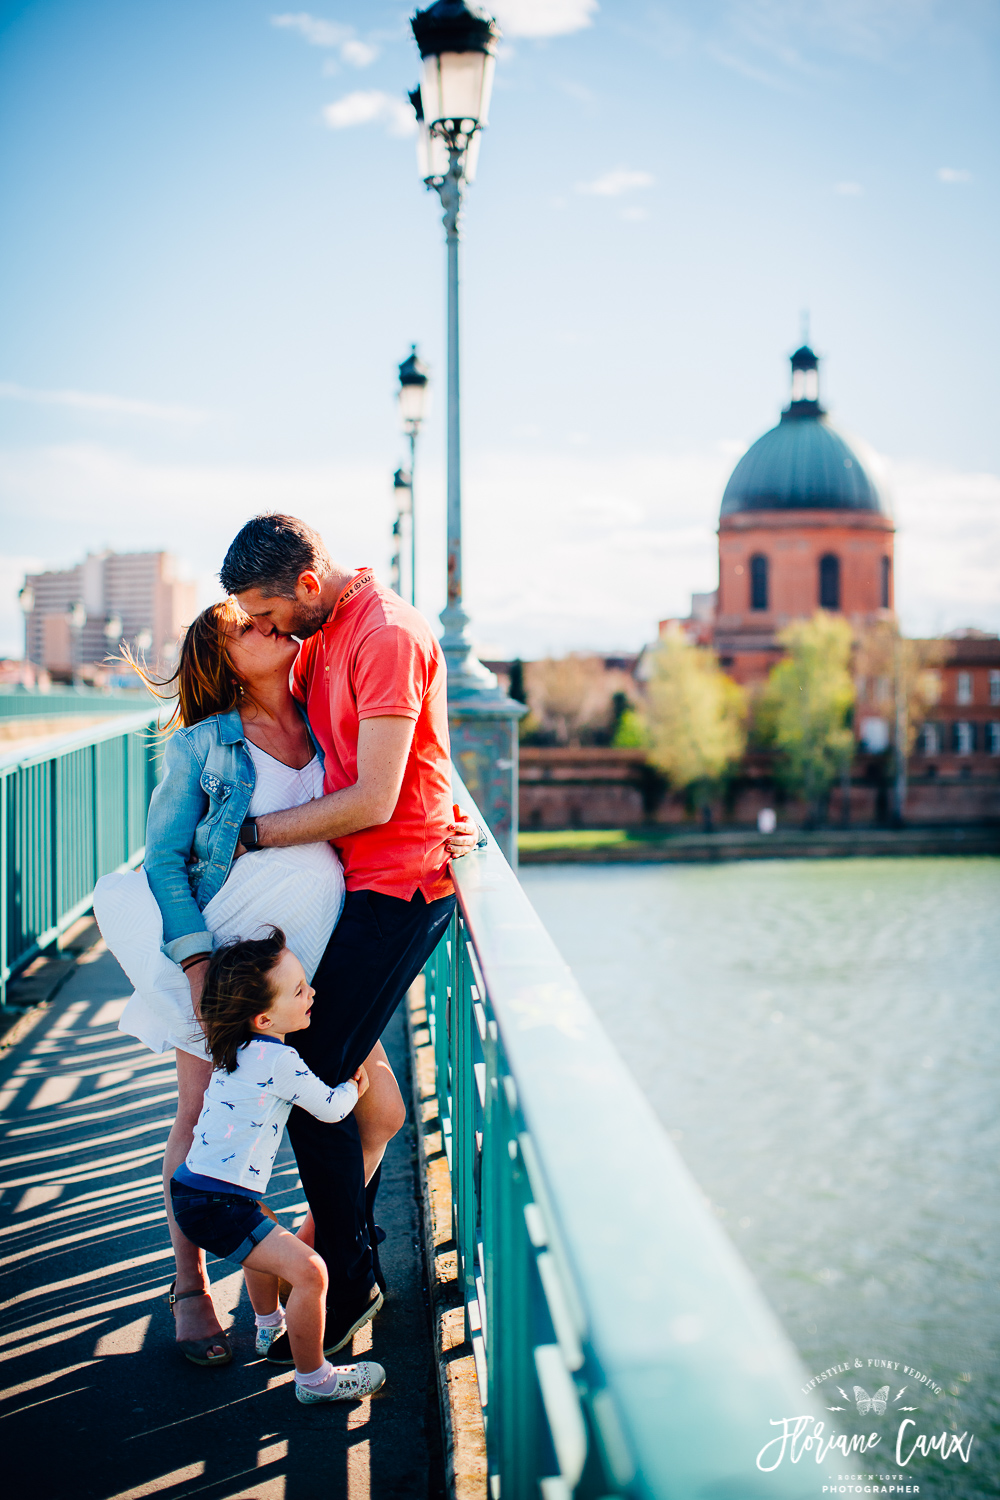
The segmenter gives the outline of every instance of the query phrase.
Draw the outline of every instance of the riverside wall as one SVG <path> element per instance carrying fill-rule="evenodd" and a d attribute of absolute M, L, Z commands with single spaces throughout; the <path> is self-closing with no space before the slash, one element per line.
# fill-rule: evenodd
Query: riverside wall
<path fill-rule="evenodd" d="M 678 832 L 695 821 L 686 795 L 670 791 L 640 750 L 594 747 L 520 747 L 519 814 L 521 830 L 660 827 Z M 1000 821 L 1000 757 L 984 754 L 912 758 L 906 808 L 906 822 L 921 825 L 987 825 Z M 748 755 L 727 796 L 713 804 L 713 817 L 717 827 L 754 828 L 762 808 L 775 808 L 780 825 L 799 829 L 808 821 L 805 803 L 786 797 L 776 779 L 771 756 Z M 830 796 L 829 821 L 874 829 L 888 822 L 891 804 L 891 768 L 885 756 L 859 755 L 854 762 L 845 801 L 845 789 L 838 784 Z"/>

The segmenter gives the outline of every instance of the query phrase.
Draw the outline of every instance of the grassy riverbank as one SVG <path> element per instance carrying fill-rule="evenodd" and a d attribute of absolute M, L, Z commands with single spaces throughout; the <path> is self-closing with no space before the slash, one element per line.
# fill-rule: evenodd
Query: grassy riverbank
<path fill-rule="evenodd" d="M 753 829 L 723 829 L 709 833 L 688 828 L 586 829 L 521 831 L 517 844 L 521 864 L 667 862 L 711 862 L 716 860 L 897 855 L 1000 854 L 1000 825 L 962 825 L 937 827 L 871 828 L 779 829 L 768 835 Z"/>

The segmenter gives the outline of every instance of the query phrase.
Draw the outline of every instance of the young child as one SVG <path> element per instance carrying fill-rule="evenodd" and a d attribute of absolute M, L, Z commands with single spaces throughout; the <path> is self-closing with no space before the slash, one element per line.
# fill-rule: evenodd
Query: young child
<path fill-rule="evenodd" d="M 323 1345 L 327 1272 L 321 1256 L 266 1215 L 260 1205 L 293 1103 L 326 1122 L 338 1122 L 351 1112 L 369 1085 L 363 1065 L 349 1080 L 332 1089 L 308 1069 L 285 1035 L 308 1027 L 314 993 L 297 958 L 284 946 L 284 933 L 274 928 L 270 937 L 236 942 L 217 950 L 210 961 L 201 1002 L 201 1020 L 215 1067 L 187 1159 L 176 1170 L 170 1185 L 174 1216 L 185 1237 L 218 1257 L 242 1264 L 258 1328 L 258 1352 L 266 1352 L 269 1340 L 283 1330 L 278 1297 L 279 1277 L 292 1285 L 284 1315 L 294 1361 L 296 1398 L 304 1404 L 366 1397 L 385 1383 L 385 1370 L 369 1361 L 335 1368 L 325 1359 Z"/>

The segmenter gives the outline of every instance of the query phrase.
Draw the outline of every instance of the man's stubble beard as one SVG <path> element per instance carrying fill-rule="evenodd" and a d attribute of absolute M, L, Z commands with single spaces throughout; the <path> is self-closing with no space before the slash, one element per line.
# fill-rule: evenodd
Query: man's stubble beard
<path fill-rule="evenodd" d="M 325 623 L 329 616 L 330 611 L 322 605 L 313 607 L 301 606 L 294 613 L 292 626 L 288 633 L 303 641 L 317 633 Z"/>

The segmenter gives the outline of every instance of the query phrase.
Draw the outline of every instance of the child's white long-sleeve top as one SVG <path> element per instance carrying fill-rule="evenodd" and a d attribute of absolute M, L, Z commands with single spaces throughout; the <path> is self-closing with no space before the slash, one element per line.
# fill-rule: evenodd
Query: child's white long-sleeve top
<path fill-rule="evenodd" d="M 358 1088 L 352 1078 L 332 1089 L 308 1068 L 294 1048 L 271 1037 L 256 1037 L 238 1051 L 235 1072 L 213 1071 L 186 1163 L 189 1173 L 262 1193 L 266 1188 L 290 1110 L 296 1104 L 324 1122 L 339 1122 L 354 1109 L 358 1099 Z"/>

